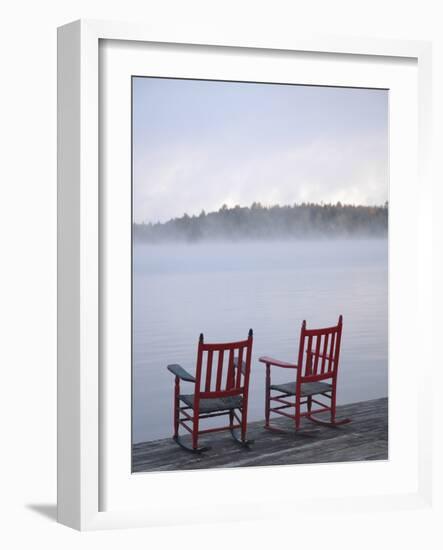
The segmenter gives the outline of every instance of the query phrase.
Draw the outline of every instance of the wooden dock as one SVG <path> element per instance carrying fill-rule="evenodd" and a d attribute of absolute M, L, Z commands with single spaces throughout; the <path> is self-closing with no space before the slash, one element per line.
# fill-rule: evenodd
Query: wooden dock
<path fill-rule="evenodd" d="M 386 460 L 388 456 L 388 398 L 381 398 L 337 407 L 337 417 L 349 417 L 353 421 L 349 424 L 333 428 L 316 425 L 304 418 L 301 430 L 295 434 L 281 434 L 265 430 L 262 421 L 250 423 L 248 427 L 248 438 L 255 441 L 249 449 L 242 448 L 234 442 L 229 432 L 208 435 L 201 440 L 212 448 L 203 454 L 192 454 L 178 447 L 172 438 L 133 444 L 133 472 L 184 470 L 190 470 L 206 468 L 225 468 L 247 466 L 279 465 L 377 460 Z M 290 420 L 283 418 L 274 421 L 275 425 L 284 428 L 290 428 L 292 424 Z"/>

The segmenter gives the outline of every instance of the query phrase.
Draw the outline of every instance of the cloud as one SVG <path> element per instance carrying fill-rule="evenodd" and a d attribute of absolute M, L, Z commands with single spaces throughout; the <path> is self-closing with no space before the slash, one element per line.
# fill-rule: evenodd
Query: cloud
<path fill-rule="evenodd" d="M 134 171 L 134 221 L 161 221 L 187 214 L 197 214 L 203 209 L 207 211 L 216 210 L 225 203 L 229 206 L 250 204 L 255 201 L 265 204 L 289 204 L 304 202 L 337 202 L 361 204 L 382 204 L 388 199 L 388 178 L 387 139 L 377 133 L 313 140 L 305 144 L 296 143 L 274 144 L 262 139 L 255 147 L 234 138 L 229 141 L 224 135 L 204 143 L 196 139 L 192 142 L 169 144 L 141 151 L 135 156 Z"/>
<path fill-rule="evenodd" d="M 249 205 L 255 201 L 267 204 L 292 204 L 296 202 L 338 202 L 365 204 L 382 204 L 388 198 L 388 96 L 386 91 L 342 88 L 217 82 L 145 78 L 138 78 L 134 86 L 134 221 L 164 221 L 173 217 L 218 209 L 222 205 Z"/>

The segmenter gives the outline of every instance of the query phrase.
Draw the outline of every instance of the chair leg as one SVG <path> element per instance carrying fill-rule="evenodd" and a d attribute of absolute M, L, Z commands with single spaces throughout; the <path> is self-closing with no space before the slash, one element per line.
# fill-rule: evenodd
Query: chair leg
<path fill-rule="evenodd" d="M 267 373 L 266 381 L 265 404 L 265 424 L 264 428 L 270 431 L 281 434 L 290 435 L 294 435 L 294 430 L 290 429 L 280 428 L 270 424 L 271 403 L 270 378 Z M 283 394 L 284 397 L 289 397 L 291 394 Z M 300 417 L 298 420 L 298 427 L 300 424 Z M 297 409 L 295 406 L 295 412 Z M 296 421 L 294 425 L 297 425 Z"/>
<path fill-rule="evenodd" d="M 350 418 L 346 418 L 338 420 L 336 418 L 336 394 L 335 389 L 331 396 L 331 420 L 327 421 L 316 418 L 315 416 L 309 415 L 307 417 L 309 420 L 319 425 L 330 427 L 340 426 L 351 422 Z"/>
<path fill-rule="evenodd" d="M 246 441 L 247 421 L 247 401 L 244 401 L 242 407 L 241 412 L 242 410 L 242 417 L 241 415 L 242 420 L 241 425 L 241 439 L 244 444 Z"/>
<path fill-rule="evenodd" d="M 179 416 L 179 399 L 177 406 L 175 410 L 175 415 L 174 419 L 175 425 L 175 433 L 173 439 L 180 447 L 189 452 L 197 454 L 200 454 L 206 451 L 210 450 L 210 447 L 198 447 L 198 437 L 199 419 L 198 415 L 194 416 L 193 425 L 193 429 L 191 437 L 192 439 L 192 448 L 184 443 L 179 435 L 179 425 L 180 421 Z"/>
<path fill-rule="evenodd" d="M 266 375 L 265 396 L 265 427 L 269 429 L 270 423 L 269 425 L 270 419 L 270 366 L 266 364 Z"/>
<path fill-rule="evenodd" d="M 308 416 L 312 415 L 311 414 L 312 408 L 312 396 L 309 396 L 307 399 L 307 408 Z"/>
<path fill-rule="evenodd" d="M 247 408 L 248 404 L 246 399 L 243 404 L 242 409 L 242 417 L 241 438 L 242 442 L 246 447 L 254 442 L 252 441 L 254 440 L 248 440 L 247 437 Z"/>
<path fill-rule="evenodd" d="M 331 397 L 331 423 L 333 423 L 335 422 L 336 414 L 336 391 L 334 386 L 333 389 Z"/>
<path fill-rule="evenodd" d="M 194 417 L 192 437 L 192 448 L 184 443 L 179 435 L 180 417 L 179 380 L 176 376 L 176 380 L 174 396 L 174 432 L 173 439 L 180 447 L 189 452 L 200 454 L 210 449 L 210 447 L 198 447 L 198 415 L 195 423 L 195 417 Z"/>
<path fill-rule="evenodd" d="M 300 414 L 301 410 L 300 412 L 301 403 L 300 405 L 300 399 L 299 395 L 296 395 L 295 402 L 295 428 L 296 432 L 298 429 L 299 431 L 301 418 Z"/>
<path fill-rule="evenodd" d="M 239 439 L 233 427 L 233 420 L 234 416 L 232 410 L 230 413 L 230 431 L 234 441 L 243 447 L 249 450 L 249 445 L 255 442 L 246 438 L 247 425 L 246 421 L 247 419 L 243 412 L 242 408 L 242 418 L 240 430 L 241 432 L 241 436 Z"/>
<path fill-rule="evenodd" d="M 198 439 L 199 421 L 199 417 L 194 410 L 193 422 L 192 439 L 192 446 L 195 451 L 198 447 Z"/>
<path fill-rule="evenodd" d="M 179 405 L 180 407 L 179 398 L 179 379 L 180 378 L 176 377 L 175 382 L 174 403 L 174 438 L 178 437 L 179 429 Z"/>

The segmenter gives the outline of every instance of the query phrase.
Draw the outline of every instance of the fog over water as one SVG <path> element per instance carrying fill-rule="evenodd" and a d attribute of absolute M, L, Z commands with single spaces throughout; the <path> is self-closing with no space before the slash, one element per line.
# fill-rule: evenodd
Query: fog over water
<path fill-rule="evenodd" d="M 250 393 L 249 421 L 264 418 L 264 368 L 257 358 L 264 354 L 290 361 L 296 361 L 301 321 L 305 318 L 309 328 L 334 324 L 341 313 L 344 318 L 344 327 L 338 389 L 339 404 L 386 396 L 388 392 L 388 249 L 387 238 L 376 239 L 288 241 L 260 243 L 133 244 L 133 438 L 135 443 L 172 436 L 172 413 L 174 378 L 166 369 L 166 364 L 179 363 L 194 375 L 198 337 L 203 331 L 206 341 L 238 340 L 246 337 L 249 327 L 254 329 L 254 341 Z M 273 369 L 273 381 L 289 382 L 294 373 Z M 182 393 L 193 393 L 193 384 L 183 384 Z"/>

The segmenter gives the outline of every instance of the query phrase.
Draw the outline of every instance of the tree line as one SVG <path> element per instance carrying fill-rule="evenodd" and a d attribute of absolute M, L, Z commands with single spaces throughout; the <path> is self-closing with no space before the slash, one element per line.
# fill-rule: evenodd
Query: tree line
<path fill-rule="evenodd" d="M 217 211 L 206 213 L 203 209 L 199 215 L 185 215 L 163 222 L 133 223 L 133 236 L 135 242 L 157 243 L 170 242 L 196 242 L 210 240 L 231 240 L 236 241 L 249 240 L 294 239 L 325 237 L 382 237 L 387 235 L 388 225 L 388 202 L 381 206 L 366 206 L 336 203 L 332 204 L 300 203 L 302 204 L 265 206 L 255 201 L 250 207 L 237 206 L 230 208 L 225 204 Z"/>

